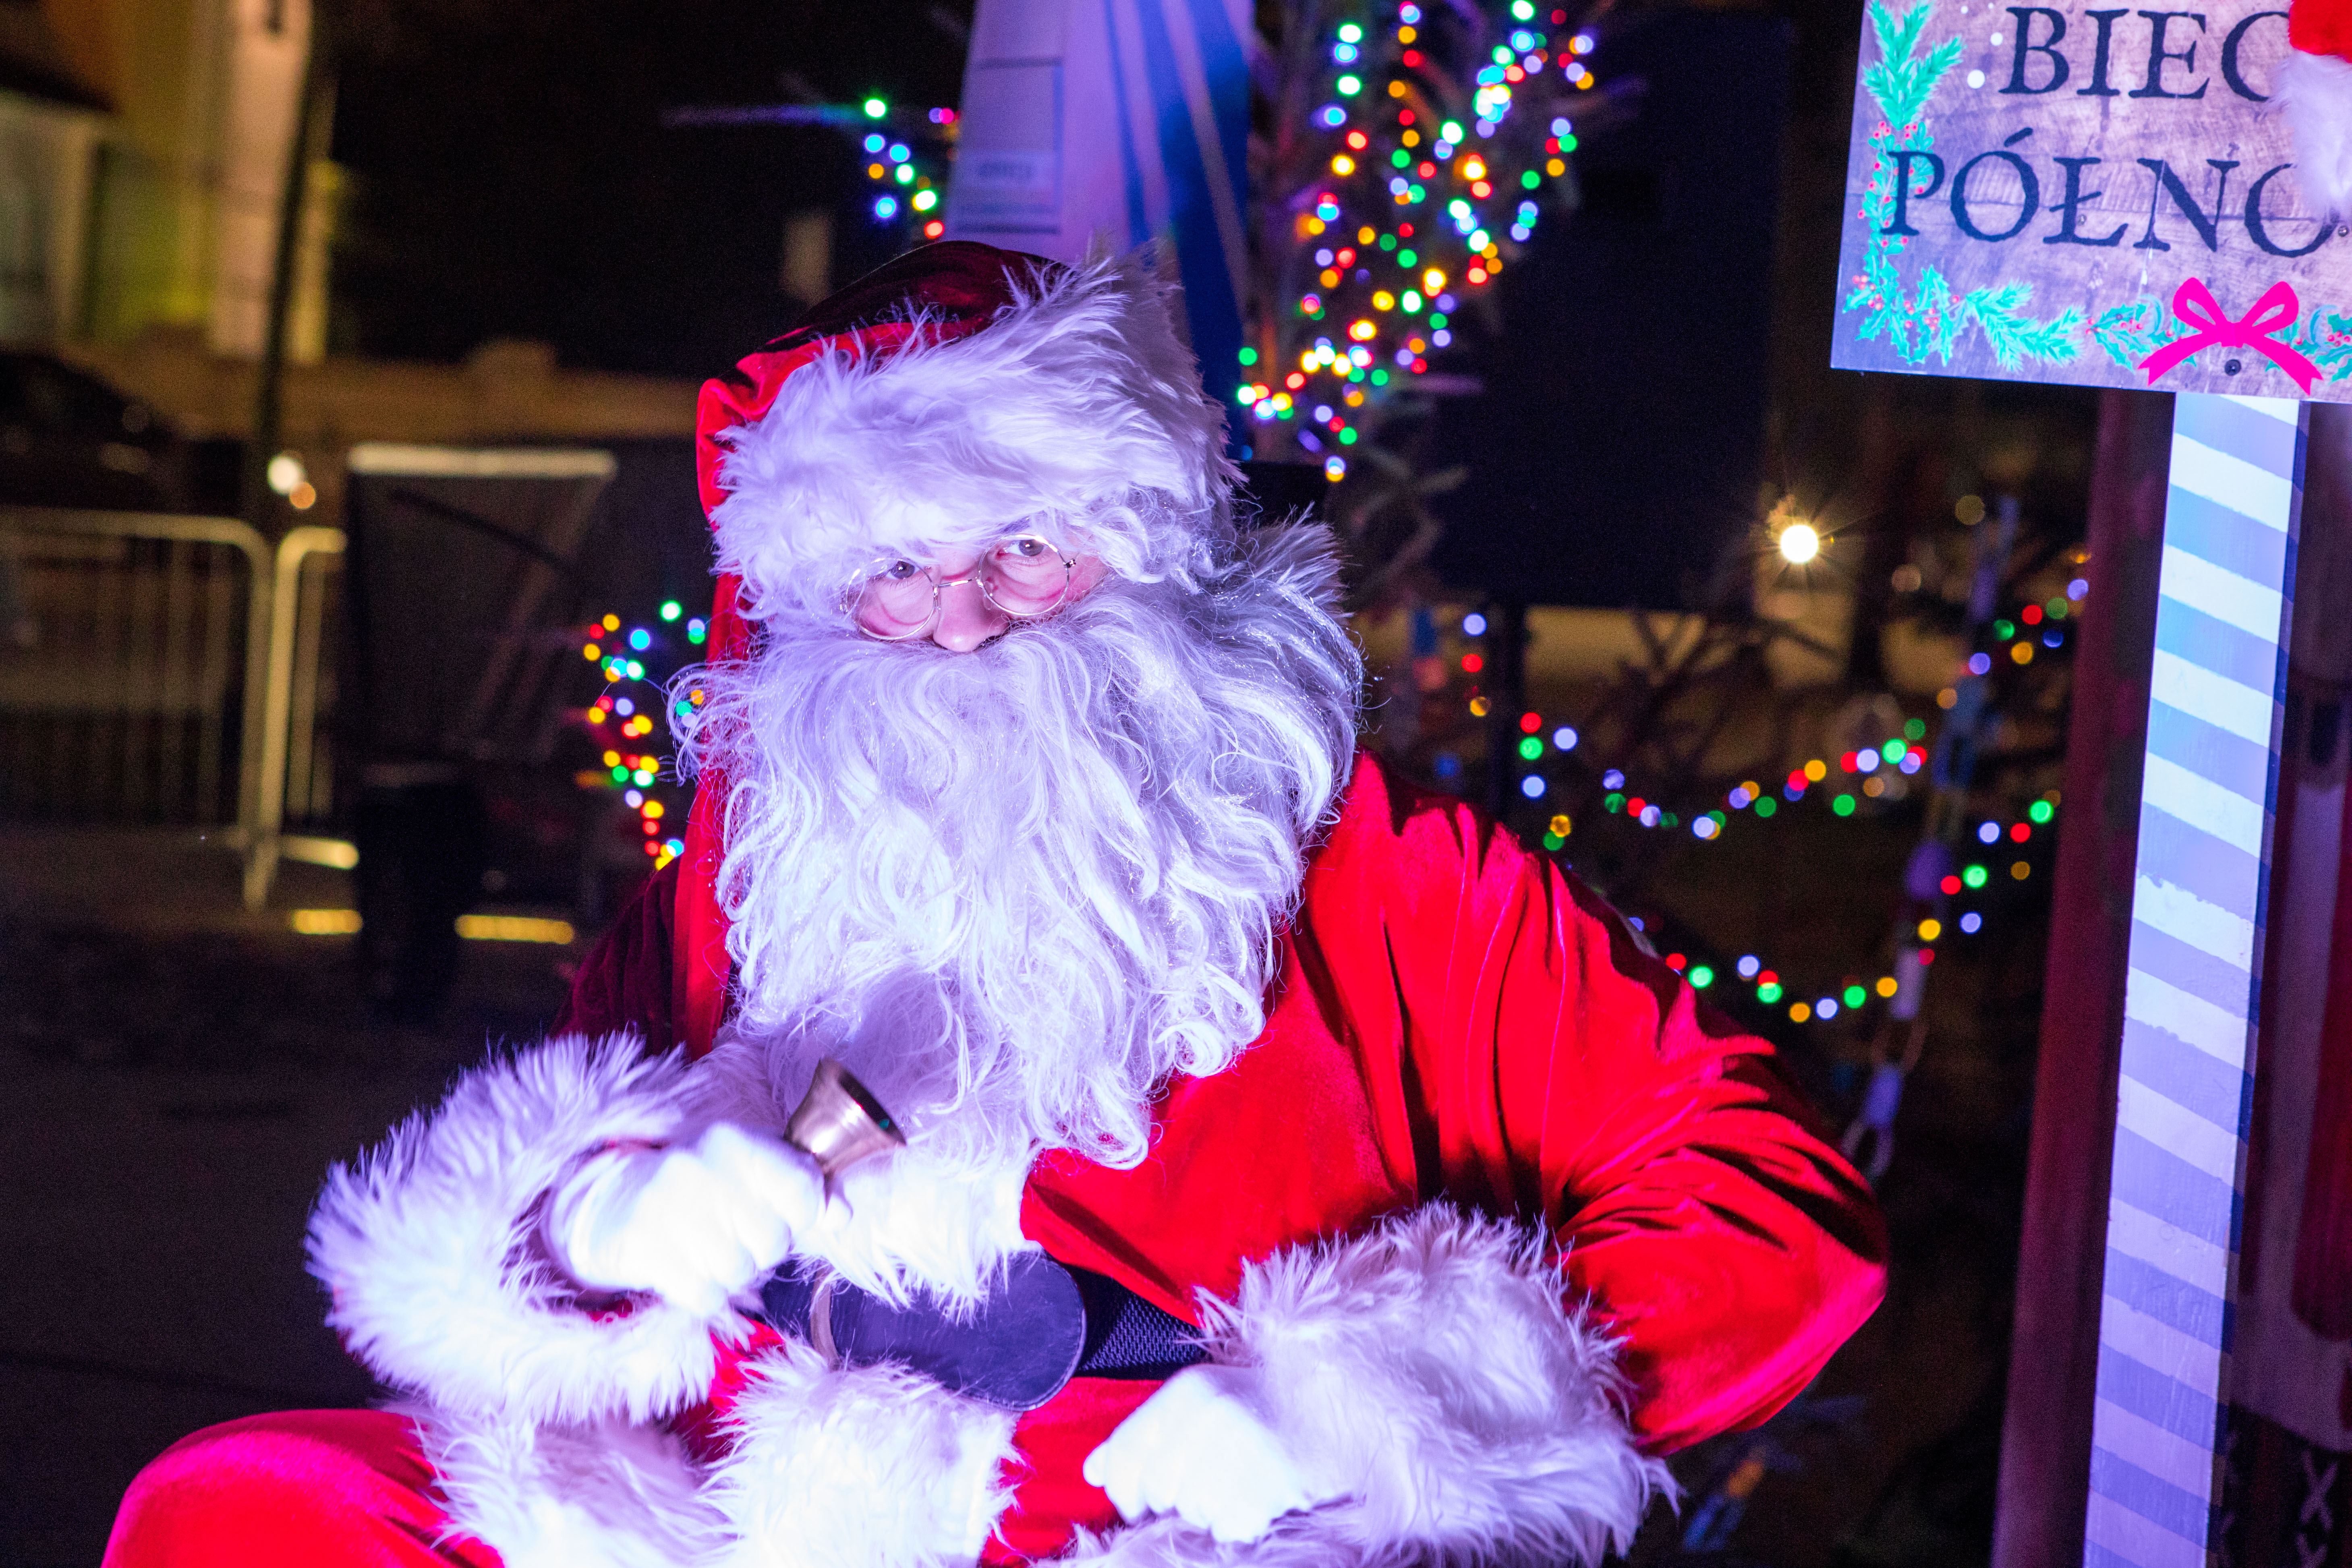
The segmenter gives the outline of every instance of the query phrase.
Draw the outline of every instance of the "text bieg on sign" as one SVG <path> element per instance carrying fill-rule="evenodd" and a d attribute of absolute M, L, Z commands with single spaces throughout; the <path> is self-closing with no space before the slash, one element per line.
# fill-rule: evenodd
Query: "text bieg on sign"
<path fill-rule="evenodd" d="M 1833 363 L 1843 368 L 2352 401 L 2352 231 L 2313 212 L 2295 179 L 2287 125 L 2268 94 L 2273 69 L 2287 53 L 2285 10 L 2260 0 L 2188 10 L 1987 4 L 1980 0 L 1872 0 L 1867 9 L 1850 155 Z"/>

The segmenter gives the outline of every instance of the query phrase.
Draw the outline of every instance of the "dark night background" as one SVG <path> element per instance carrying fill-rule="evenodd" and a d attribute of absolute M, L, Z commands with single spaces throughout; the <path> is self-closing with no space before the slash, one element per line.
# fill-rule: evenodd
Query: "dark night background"
<path fill-rule="evenodd" d="M 779 296 L 780 253 L 787 215 L 816 206 L 837 209 L 835 279 L 844 279 L 889 254 L 856 204 L 855 147 L 835 131 L 809 127 L 664 129 L 662 111 L 681 106 L 783 104 L 809 92 L 834 103 L 874 96 L 926 108 L 957 101 L 970 4 L 687 1 L 654 5 L 560 0 L 515 6 L 446 0 L 357 0 L 343 16 L 332 157 L 350 173 L 351 193 L 334 260 L 333 350 L 386 359 L 454 360 L 495 336 L 542 339 L 567 366 L 700 376 L 719 369 L 787 325 L 796 308 Z"/>

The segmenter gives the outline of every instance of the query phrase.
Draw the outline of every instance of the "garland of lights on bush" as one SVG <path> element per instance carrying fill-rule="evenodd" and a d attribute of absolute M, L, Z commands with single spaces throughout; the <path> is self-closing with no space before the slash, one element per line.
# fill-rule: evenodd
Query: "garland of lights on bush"
<path fill-rule="evenodd" d="M 1972 936 L 1983 929 L 1984 912 L 1968 908 L 1953 916 L 1944 901 L 1987 892 L 2001 871 L 2013 883 L 2028 881 L 2061 802 L 2058 792 L 2050 790 L 2014 818 L 1984 818 L 1973 829 L 1979 858 L 1964 862 L 1949 857 L 1935 877 L 1934 909 L 1901 932 L 1893 971 L 1872 978 L 1855 970 L 1808 998 L 1756 952 L 1714 961 L 1674 951 L 1661 956 L 1697 990 L 1707 991 L 1730 973 L 1750 988 L 1758 1005 L 1785 1011 L 1791 1023 L 1827 1022 L 1893 1001 L 1935 963 L 1937 942 L 1952 931 Z M 1893 780 L 1916 774 L 1929 763 L 1927 721 L 1913 717 L 1897 735 L 1837 757 L 1809 759 L 1773 786 L 1750 778 L 1730 787 L 1721 804 L 1676 810 L 1643 795 L 1621 768 L 1603 768 L 1601 810 L 1650 830 L 1687 828 L 1700 843 L 1720 842 L 1742 811 L 1763 822 L 1811 798 L 1826 798 L 1834 819 L 1853 819 L 1866 802 L 1894 795 Z M 1988 627 L 2001 658 L 2021 668 L 2067 643 L 2066 622 L 2079 615 L 2088 584 L 2078 577 L 2060 595 L 1993 619 Z M 1541 800 L 1552 788 L 1542 765 L 1578 751 L 1582 737 L 1570 724 L 1549 724 L 1540 712 L 1522 713 L 1517 754 L 1532 769 L 1520 779 L 1520 793 L 1530 801 Z M 1548 820 L 1540 845 L 1551 853 L 1563 851 L 1574 828 L 1572 817 L 1561 811 Z M 1966 658 L 1959 679 L 1984 679 L 1994 669 L 1995 652 L 1979 648 Z M 1465 637 L 1483 637 L 1488 629 L 1485 616 L 1473 611 L 1460 624 Z M 1461 672 L 1474 679 L 1484 671 L 1484 656 L 1473 650 L 1458 657 Z M 1490 700 L 1474 688 L 1466 707 L 1472 718 L 1484 720 L 1491 711 Z M 1958 683 L 1937 692 L 1937 707 L 1949 710 L 1958 702 Z M 1459 761 L 1441 753 L 1440 776 L 1458 775 Z M 2012 857 L 2004 868 L 1997 863 L 2003 852 Z"/>
<path fill-rule="evenodd" d="M 939 239 L 944 233 L 943 216 L 939 213 L 959 126 L 956 110 L 932 107 L 925 116 L 930 131 L 900 136 L 890 124 L 891 106 L 879 97 L 866 99 L 858 109 L 873 127 L 863 134 L 858 144 L 866 160 L 862 172 L 871 189 L 870 210 L 875 222 L 899 231 L 905 243 Z"/>
<path fill-rule="evenodd" d="M 665 674 L 650 671 L 644 658 L 669 647 L 669 631 L 683 616 L 682 604 L 671 599 L 658 607 L 659 631 L 652 625 L 625 626 L 621 616 L 609 613 L 583 629 L 582 655 L 603 672 L 608 686 L 579 716 L 590 733 L 604 742 L 601 769 L 583 770 L 574 780 L 582 788 L 619 793 L 641 822 L 645 851 L 658 871 L 683 851 L 684 804 L 674 780 L 663 781 L 663 759 L 648 747 L 663 706 Z M 699 648 L 708 637 L 707 622 L 698 617 L 684 619 L 683 635 L 689 648 Z"/>
<path fill-rule="evenodd" d="M 895 249 L 943 236 L 945 227 L 940 209 L 960 128 L 958 110 L 940 106 L 928 110 L 919 127 L 908 115 L 898 115 L 886 99 L 877 96 L 854 103 L 682 108 L 665 112 L 664 124 L 675 127 L 771 125 L 826 127 L 845 136 L 862 154 L 869 219 L 891 237 Z"/>
<path fill-rule="evenodd" d="M 1339 20 L 1318 42 L 1318 106 L 1297 135 L 1311 163 L 1295 171 L 1305 179 L 1274 210 L 1287 216 L 1286 234 L 1267 224 L 1267 244 L 1288 243 L 1275 295 L 1240 355 L 1244 381 L 1235 396 L 1258 425 L 1254 456 L 1279 460 L 1286 448 L 1321 462 L 1333 481 L 1347 474 L 1345 450 L 1370 435 L 1393 399 L 1430 370 L 1430 357 L 1451 344 L 1464 298 L 1489 285 L 1535 230 L 1548 183 L 1563 177 L 1577 138 L 1561 100 L 1595 87 L 1589 32 L 1559 37 L 1569 12 L 1511 0 L 1507 21 L 1460 6 L 1404 0 Z M 1549 75 L 1560 84 L 1557 94 L 1538 97 Z"/>
<path fill-rule="evenodd" d="M 1549 182 L 1563 178 L 1578 142 L 1565 100 L 1595 88 L 1591 33 L 1569 29 L 1569 12 L 1515 0 L 1491 16 L 1463 5 L 1402 1 L 1335 22 L 1318 47 L 1316 107 L 1299 134 L 1313 151 L 1302 182 L 1273 203 L 1289 220 L 1273 300 L 1241 352 L 1240 403 L 1261 426 L 1252 456 L 1318 459 L 1334 481 L 1348 471 L 1344 451 L 1372 433 L 1389 407 L 1454 340 L 1464 298 L 1489 285 L 1535 232 Z M 894 125 L 892 105 L 877 96 L 856 106 L 870 128 L 857 137 L 873 220 L 911 243 L 944 236 L 940 205 L 960 126 L 954 109 L 931 108 L 921 131 Z"/>

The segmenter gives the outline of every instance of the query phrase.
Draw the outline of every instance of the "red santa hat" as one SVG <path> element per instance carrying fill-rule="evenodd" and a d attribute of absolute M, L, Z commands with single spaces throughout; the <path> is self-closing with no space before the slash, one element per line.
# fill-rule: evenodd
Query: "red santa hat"
<path fill-rule="evenodd" d="M 2290 0 L 2288 17 L 2290 53 L 2273 72 L 2273 95 L 2282 104 L 2293 134 L 2298 182 L 2320 216 L 2352 215 L 2352 0 Z"/>
<path fill-rule="evenodd" d="M 836 613 L 849 584 L 879 558 L 992 538 L 1014 526 L 1082 525 L 1090 549 L 1123 575 L 1193 577 L 1232 536 L 1231 495 L 1239 474 L 1224 455 L 1223 411 L 1202 394 L 1196 362 L 1175 331 L 1172 293 L 1139 255 L 1077 265 L 953 240 L 909 251 L 811 309 L 793 329 L 702 388 L 696 422 L 700 498 L 713 531 L 719 574 L 708 650 L 714 662 L 744 658 L 751 644 L 745 616 Z M 709 1048 L 725 1009 L 727 921 L 717 899 L 725 781 L 705 775 L 690 815 L 675 912 L 673 1003 L 678 1032 L 697 1055 Z"/>
<path fill-rule="evenodd" d="M 1174 329 L 1171 290 L 1139 256 L 1068 266 L 981 245 L 949 241 L 914 250 L 815 307 L 795 329 L 704 388 L 698 420 L 703 500 L 713 528 L 720 572 L 740 578 L 748 614 L 834 613 L 849 582 L 878 558 L 995 538 L 1013 527 L 1080 523 L 1093 551 L 1128 576 L 1186 575 L 1206 565 L 1213 545 L 1230 536 L 1229 497 L 1237 474 L 1224 456 L 1223 411 L 1203 396 L 1196 363 Z"/>

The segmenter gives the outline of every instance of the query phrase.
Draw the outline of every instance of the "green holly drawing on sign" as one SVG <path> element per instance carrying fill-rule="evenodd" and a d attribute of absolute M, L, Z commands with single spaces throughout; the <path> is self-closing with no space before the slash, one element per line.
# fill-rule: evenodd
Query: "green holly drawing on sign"
<path fill-rule="evenodd" d="M 1960 331 L 1971 323 L 1981 332 L 2002 369 L 2013 369 L 2025 358 L 2052 363 L 2074 359 L 2082 316 L 2071 308 L 2049 321 L 2027 315 L 2032 285 L 2016 280 L 1986 286 L 1956 297 L 1937 268 L 1923 266 L 1916 289 L 1906 289 L 1897 261 L 1906 241 L 1895 233 L 1896 181 L 1906 165 L 1895 153 L 1927 152 L 1934 144 L 1923 112 L 1937 86 L 1961 57 L 1961 40 L 1954 36 L 1921 56 L 1918 46 L 1933 12 L 1933 0 L 1923 0 L 1897 20 L 1881 0 L 1870 0 L 1868 13 L 1883 58 L 1864 71 L 1862 80 L 1883 117 L 1868 142 L 1879 157 L 1859 216 L 1868 223 L 1863 268 L 1841 309 L 1866 310 L 1856 335 L 1865 341 L 1884 335 L 1905 361 L 1920 364 L 1932 353 L 1948 365 Z"/>
<path fill-rule="evenodd" d="M 2105 311 L 2088 329 L 2089 334 L 2119 367 L 2137 369 L 2158 350 L 2190 334 L 2191 331 L 2162 300 L 2144 295 L 2137 300 Z M 2293 336 L 2282 334 L 2278 340 L 2315 363 L 2332 383 L 2352 378 L 2352 315 L 2324 307 L 2312 310 Z"/>
<path fill-rule="evenodd" d="M 2352 378 L 2352 315 L 2320 307 L 2312 310 L 2292 346 L 2326 373 L 2326 379 L 2332 383 Z"/>
<path fill-rule="evenodd" d="M 2123 368 L 2135 369 L 2158 350 L 2189 334 L 2189 330 L 2164 303 L 2149 295 L 2104 312 L 2089 328 L 2090 336 Z"/>

